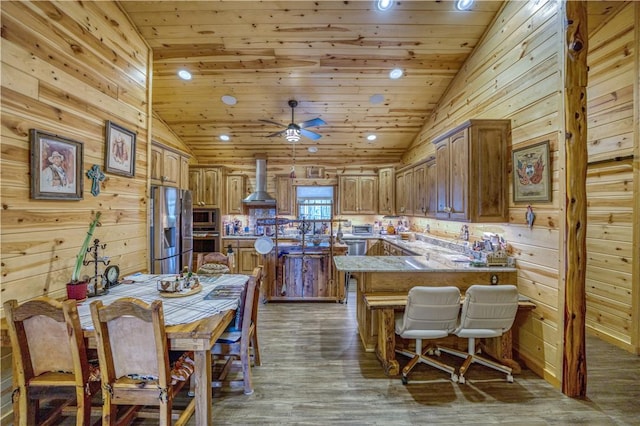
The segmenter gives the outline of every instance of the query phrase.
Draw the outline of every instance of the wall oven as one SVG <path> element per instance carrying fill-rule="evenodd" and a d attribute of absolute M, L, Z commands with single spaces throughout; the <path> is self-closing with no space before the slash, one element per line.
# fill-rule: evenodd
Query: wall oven
<path fill-rule="evenodd" d="M 197 253 L 203 253 L 220 252 L 221 248 L 221 237 L 220 233 L 221 221 L 220 209 L 193 209 L 193 243 L 194 261 L 197 257 Z"/>

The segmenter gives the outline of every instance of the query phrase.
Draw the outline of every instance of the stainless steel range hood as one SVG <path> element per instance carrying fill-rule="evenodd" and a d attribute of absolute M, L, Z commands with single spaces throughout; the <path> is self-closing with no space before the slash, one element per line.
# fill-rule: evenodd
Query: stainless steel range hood
<path fill-rule="evenodd" d="M 269 194 L 266 190 L 266 185 L 267 181 L 266 178 L 267 174 L 266 163 L 266 158 L 256 158 L 256 190 L 242 201 L 244 204 L 250 206 L 276 206 L 276 199 Z"/>

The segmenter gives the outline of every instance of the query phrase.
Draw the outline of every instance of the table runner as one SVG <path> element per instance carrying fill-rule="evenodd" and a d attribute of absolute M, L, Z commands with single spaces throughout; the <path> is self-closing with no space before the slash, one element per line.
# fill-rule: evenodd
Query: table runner
<path fill-rule="evenodd" d="M 126 278 L 135 280 L 134 284 L 121 284 L 110 289 L 108 294 L 96 297 L 89 298 L 77 305 L 82 328 L 86 330 L 93 330 L 93 325 L 89 306 L 93 301 L 100 300 L 107 305 L 120 298 L 127 297 L 133 297 L 148 303 L 158 299 L 162 300 L 165 322 L 166 326 L 189 323 L 205 318 L 230 309 L 238 309 L 239 299 L 220 298 L 204 299 L 212 290 L 219 286 L 244 286 L 250 278 L 246 275 L 228 274 L 217 276 L 198 276 L 203 290 L 191 296 L 176 298 L 167 298 L 161 297 L 157 289 L 157 282 L 161 279 L 174 278 L 176 275 L 155 275 L 137 274 Z"/>

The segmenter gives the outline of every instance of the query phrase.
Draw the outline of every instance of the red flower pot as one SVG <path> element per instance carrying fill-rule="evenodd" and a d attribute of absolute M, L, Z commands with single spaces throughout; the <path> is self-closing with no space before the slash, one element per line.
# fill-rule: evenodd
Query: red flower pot
<path fill-rule="evenodd" d="M 83 300 L 87 298 L 88 281 L 81 281 L 83 282 L 67 283 L 67 295 L 68 299 Z"/>

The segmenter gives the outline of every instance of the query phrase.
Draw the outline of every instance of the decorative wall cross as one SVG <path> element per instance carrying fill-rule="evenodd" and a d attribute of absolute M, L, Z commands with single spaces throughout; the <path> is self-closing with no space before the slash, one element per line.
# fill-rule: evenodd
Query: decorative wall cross
<path fill-rule="evenodd" d="M 91 192 L 94 196 L 98 196 L 100 192 L 100 182 L 104 181 L 106 176 L 100 169 L 100 165 L 93 165 L 86 173 L 88 178 L 92 179 L 92 185 Z"/>

